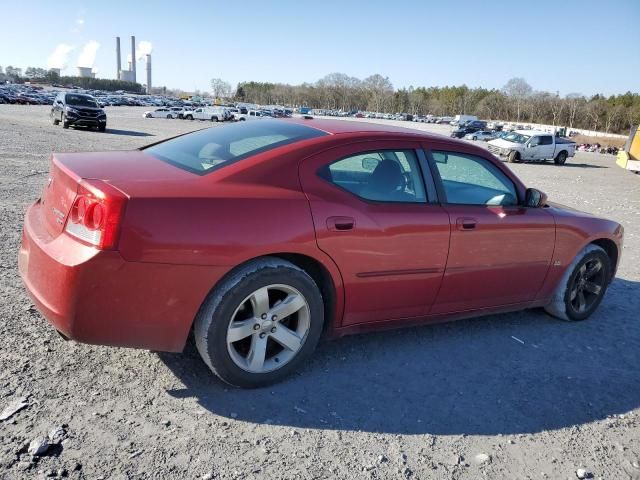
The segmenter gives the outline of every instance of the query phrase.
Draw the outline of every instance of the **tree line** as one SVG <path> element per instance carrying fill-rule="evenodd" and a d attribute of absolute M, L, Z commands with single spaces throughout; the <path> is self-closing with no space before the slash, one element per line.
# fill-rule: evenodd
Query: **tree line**
<path fill-rule="evenodd" d="M 385 113 L 406 113 L 418 115 L 452 116 L 458 114 L 472 114 L 482 118 L 516 122 L 525 122 L 626 134 L 632 125 L 640 124 L 640 94 L 628 92 L 623 94 L 607 96 L 601 95 L 587 96 L 577 93 L 572 93 L 562 97 L 555 93 L 535 90 L 522 78 L 512 78 L 502 89 L 470 88 L 465 85 L 440 87 L 412 87 L 395 89 L 389 78 L 376 73 L 362 80 L 342 73 L 332 73 L 315 82 L 296 85 L 250 81 L 239 83 L 233 97 L 237 101 L 269 105 L 274 104 L 346 111 L 369 111 Z M 216 93 L 225 92 L 227 83 L 215 78 Z"/>
<path fill-rule="evenodd" d="M 145 91 L 142 84 L 118 80 L 88 77 L 68 76 L 61 76 L 55 71 L 34 67 L 28 67 L 24 71 L 20 68 L 9 66 L 3 69 L 0 65 L 0 80 L 10 80 L 16 83 L 22 83 L 29 81 L 36 83 L 40 82 L 44 83 L 59 84 L 65 86 L 77 86 L 86 89 L 92 89 L 108 91 L 124 91 L 132 93 L 144 93 Z"/>

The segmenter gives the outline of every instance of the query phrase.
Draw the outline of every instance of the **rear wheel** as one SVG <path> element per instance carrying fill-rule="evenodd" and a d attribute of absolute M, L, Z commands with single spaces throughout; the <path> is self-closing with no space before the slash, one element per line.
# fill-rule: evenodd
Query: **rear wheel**
<path fill-rule="evenodd" d="M 56 116 L 52 114 L 52 121 L 53 125 L 59 125 L 60 121 Z"/>
<path fill-rule="evenodd" d="M 567 157 L 567 153 L 564 151 L 560 151 L 554 160 L 554 163 L 557 165 L 564 165 L 566 161 Z"/>
<path fill-rule="evenodd" d="M 66 115 L 65 117 L 64 114 L 63 114 L 61 118 L 62 124 L 64 129 L 68 129 L 70 124 L 69 123 L 66 119 Z"/>
<path fill-rule="evenodd" d="M 512 151 L 508 154 L 507 159 L 509 163 L 519 163 L 520 161 L 520 156 L 519 152 L 515 151 Z"/>
<path fill-rule="evenodd" d="M 217 116 L 212 116 L 211 119 L 212 122 L 217 122 L 219 121 Z"/>
<path fill-rule="evenodd" d="M 195 320 L 194 332 L 196 345 L 204 361 L 219 378 L 232 385 L 247 388 L 259 387 L 279 381 L 293 372 L 308 358 L 315 348 L 321 335 L 324 316 L 322 297 L 316 284 L 308 274 L 294 265 L 278 258 L 264 258 L 249 263 L 239 269 L 214 289 L 201 308 Z"/>
<path fill-rule="evenodd" d="M 476 141 L 478 139 L 476 138 L 478 137 L 474 136 L 473 135 L 472 140 Z"/>
<path fill-rule="evenodd" d="M 169 114 L 165 117 L 168 119 L 172 119 L 173 118 L 171 114 Z"/>
<path fill-rule="evenodd" d="M 544 308 L 550 314 L 561 319 L 572 321 L 577 321 L 586 319 L 594 312 L 600 303 L 609 284 L 612 266 L 611 261 L 605 251 L 599 246 L 591 244 L 585 247 L 576 257 L 563 276 L 555 292 L 551 303 Z"/>
<path fill-rule="evenodd" d="M 186 119 L 191 120 L 193 120 L 193 116 L 192 115 L 188 115 L 187 114 Z"/>

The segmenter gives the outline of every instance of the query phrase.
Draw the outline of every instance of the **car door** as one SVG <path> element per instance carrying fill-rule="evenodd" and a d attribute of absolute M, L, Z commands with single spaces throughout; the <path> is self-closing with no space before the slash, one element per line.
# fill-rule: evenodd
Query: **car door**
<path fill-rule="evenodd" d="M 448 251 L 450 227 L 448 214 L 435 200 L 435 186 L 427 175 L 427 187 L 421 173 L 429 173 L 426 160 L 417 142 L 406 141 L 370 141 L 336 147 L 305 159 L 300 168 L 302 186 L 309 200 L 318 246 L 334 260 L 340 270 L 344 284 L 345 310 L 341 326 L 422 316 L 426 314 L 435 299 L 444 271 Z"/>
<path fill-rule="evenodd" d="M 451 237 L 448 260 L 440 291 L 430 313 L 441 314 L 523 303 L 533 300 L 542 285 L 550 264 L 555 244 L 555 223 L 551 214 L 544 208 L 529 208 L 522 206 L 517 188 L 507 173 L 489 159 L 476 155 L 443 150 L 430 152 L 429 158 L 441 203 L 449 215 L 451 226 Z"/>
<path fill-rule="evenodd" d="M 542 151 L 543 149 L 540 144 L 541 138 L 540 136 L 532 136 L 525 145 L 525 160 L 538 160 L 542 159 Z"/>
<path fill-rule="evenodd" d="M 537 148 L 538 152 L 537 153 L 537 159 L 550 159 L 554 157 L 554 148 L 555 148 L 552 135 L 541 135 L 539 138 L 539 144 Z"/>

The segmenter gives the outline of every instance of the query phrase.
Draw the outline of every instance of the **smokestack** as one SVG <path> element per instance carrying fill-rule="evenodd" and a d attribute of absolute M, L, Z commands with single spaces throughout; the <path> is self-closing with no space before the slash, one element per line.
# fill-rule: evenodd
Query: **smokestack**
<path fill-rule="evenodd" d="M 151 94 L 152 83 L 151 82 L 151 55 L 149 54 L 147 55 L 146 56 L 146 65 L 147 85 L 147 94 Z"/>
<path fill-rule="evenodd" d="M 133 80 L 134 84 L 136 81 L 136 63 L 135 42 L 135 36 L 131 36 L 131 57 L 132 59 L 131 68 Z"/>
<path fill-rule="evenodd" d="M 121 52 L 120 41 L 120 37 L 116 37 L 116 44 L 117 64 L 117 80 L 120 80 L 121 74 Z"/>

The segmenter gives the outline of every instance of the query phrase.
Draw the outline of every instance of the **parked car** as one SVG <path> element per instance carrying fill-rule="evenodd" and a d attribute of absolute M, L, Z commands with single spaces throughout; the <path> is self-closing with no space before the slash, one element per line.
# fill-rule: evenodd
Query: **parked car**
<path fill-rule="evenodd" d="M 69 128 L 71 126 L 81 126 L 92 127 L 103 132 L 106 130 L 107 120 L 106 112 L 99 106 L 94 97 L 85 94 L 61 92 L 56 96 L 51 109 L 50 115 L 53 125 L 59 125 L 61 122 L 64 129 Z"/>
<path fill-rule="evenodd" d="M 205 107 L 197 108 L 192 111 L 185 111 L 185 115 L 184 118 L 191 120 L 195 119 L 204 120 L 209 120 L 213 122 L 223 121 L 230 120 L 232 117 L 230 110 L 225 107 L 215 106 L 217 107 Z"/>
<path fill-rule="evenodd" d="M 469 134 L 474 133 L 480 130 L 481 129 L 477 127 L 467 126 L 462 126 L 464 127 L 457 128 L 451 131 L 450 137 L 455 138 L 462 138 Z"/>
<path fill-rule="evenodd" d="M 234 116 L 237 121 L 256 120 L 265 119 L 269 116 L 264 113 L 264 112 L 257 110 L 248 110 L 246 114 L 241 113 Z"/>
<path fill-rule="evenodd" d="M 146 111 L 143 115 L 144 118 L 165 118 L 170 119 L 177 118 L 177 114 L 169 108 L 163 107 L 150 111 Z M 186 115 L 186 111 L 184 114 Z"/>
<path fill-rule="evenodd" d="M 37 308 L 65 338 L 96 344 L 144 348 L 159 351 L 181 351 L 191 332 L 204 362 L 224 381 L 240 387 L 256 387 L 276 382 L 306 363 L 322 334 L 337 335 L 537 307 L 565 320 L 584 320 L 596 310 L 617 270 L 623 239 L 623 228 L 617 223 L 548 202 L 541 191 L 526 187 L 506 165 L 482 148 L 463 142 L 398 128 L 335 120 L 265 120 L 200 130 L 133 151 L 52 154 L 49 178 L 40 198 L 26 212 L 18 263 L 23 282 Z"/>
<path fill-rule="evenodd" d="M 465 124 L 470 121 L 477 120 L 477 116 L 471 115 L 455 115 L 455 117 L 449 122 L 453 126 L 461 126 Z"/>
<path fill-rule="evenodd" d="M 517 130 L 506 135 L 501 138 L 490 141 L 488 145 L 489 150 L 496 155 L 506 157 L 508 161 L 513 163 L 520 162 L 543 162 L 549 160 L 554 160 L 555 165 L 564 165 L 568 157 L 573 157 L 575 154 L 576 143 L 570 140 L 562 137 L 557 137 L 550 133 L 531 130 Z"/>
<path fill-rule="evenodd" d="M 481 130 L 479 131 L 473 132 L 465 135 L 464 138 L 471 140 L 478 140 L 487 141 L 492 140 L 496 138 L 496 133 L 491 131 Z"/>

